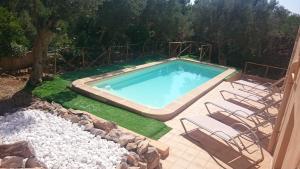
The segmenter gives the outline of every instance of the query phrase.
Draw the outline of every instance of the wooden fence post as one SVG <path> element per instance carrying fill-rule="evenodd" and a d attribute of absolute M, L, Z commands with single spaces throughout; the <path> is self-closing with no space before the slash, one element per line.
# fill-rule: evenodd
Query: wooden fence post
<path fill-rule="evenodd" d="M 169 57 L 171 57 L 171 52 L 170 45 L 171 45 L 169 41 Z"/>
<path fill-rule="evenodd" d="M 54 58 L 54 75 L 58 74 L 57 73 L 57 51 L 55 51 Z"/>
<path fill-rule="evenodd" d="M 108 51 L 109 49 L 108 58 L 108 64 L 110 64 L 111 60 L 111 47 L 109 47 Z"/>
<path fill-rule="evenodd" d="M 212 46 L 213 45 L 209 44 L 209 62 L 211 62 L 211 56 L 212 50 Z"/>
<path fill-rule="evenodd" d="M 145 43 L 143 43 L 142 52 L 144 57 L 145 53 Z"/>
<path fill-rule="evenodd" d="M 127 62 L 129 53 L 129 46 L 127 42 L 126 49 L 126 57 L 125 61 Z"/>
<path fill-rule="evenodd" d="M 264 74 L 264 77 L 267 77 L 269 70 L 269 66 L 267 66 Z"/>
<path fill-rule="evenodd" d="M 85 67 L 85 51 L 83 47 L 82 49 L 82 53 L 81 51 L 82 55 L 82 66 Z"/>

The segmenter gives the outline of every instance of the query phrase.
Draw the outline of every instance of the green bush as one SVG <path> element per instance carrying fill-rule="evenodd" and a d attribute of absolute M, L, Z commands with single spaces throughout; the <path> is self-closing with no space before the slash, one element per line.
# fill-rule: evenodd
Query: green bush
<path fill-rule="evenodd" d="M 23 53 L 27 50 L 28 41 L 25 35 L 20 22 L 19 21 L 13 14 L 6 9 L 2 7 L 0 7 L 0 53 L 0 57 L 7 56 L 17 56 Z"/>

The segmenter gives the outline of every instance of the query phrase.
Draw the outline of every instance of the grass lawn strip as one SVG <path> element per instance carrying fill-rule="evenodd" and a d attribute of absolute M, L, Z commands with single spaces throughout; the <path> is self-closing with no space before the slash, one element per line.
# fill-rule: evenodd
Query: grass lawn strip
<path fill-rule="evenodd" d="M 112 121 L 123 127 L 138 133 L 145 136 L 156 140 L 168 132 L 171 128 L 164 124 L 163 122 L 142 116 L 132 112 L 97 101 L 79 94 L 69 89 L 68 87 L 71 83 L 73 81 L 77 79 L 89 76 L 96 75 L 130 67 L 154 61 L 160 60 L 160 57 L 157 57 L 150 60 L 145 59 L 135 60 L 127 64 L 121 64 L 88 69 L 66 73 L 55 77 L 53 81 L 49 81 L 43 82 L 43 84 L 33 89 L 32 92 L 35 96 L 48 101 L 53 101 L 61 104 L 67 108 L 77 109 L 89 112 L 97 116 L 107 120 Z"/>

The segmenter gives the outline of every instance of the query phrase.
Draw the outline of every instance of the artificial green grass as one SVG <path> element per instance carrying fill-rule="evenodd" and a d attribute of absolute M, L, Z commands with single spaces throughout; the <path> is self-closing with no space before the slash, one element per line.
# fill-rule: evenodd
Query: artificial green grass
<path fill-rule="evenodd" d="M 107 104 L 102 102 L 91 99 L 73 91 L 68 88 L 72 81 L 81 78 L 89 76 L 96 75 L 137 65 L 161 59 L 161 57 L 151 57 L 151 59 L 141 59 L 132 61 L 126 64 L 114 64 L 114 65 L 88 69 L 66 73 L 55 77 L 54 80 L 50 81 L 43 82 L 42 85 L 32 89 L 32 93 L 36 96 L 48 101 L 53 101 L 62 104 L 64 107 L 69 108 L 83 110 L 91 113 L 97 116 L 116 123 L 121 126 L 145 136 L 154 139 L 158 139 L 172 129 L 163 123 L 163 122 L 142 116 L 126 110 L 116 107 Z"/>

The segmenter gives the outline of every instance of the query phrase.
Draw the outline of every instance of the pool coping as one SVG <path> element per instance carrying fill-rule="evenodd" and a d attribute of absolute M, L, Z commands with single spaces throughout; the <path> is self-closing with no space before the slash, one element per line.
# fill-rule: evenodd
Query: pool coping
<path fill-rule="evenodd" d="M 74 90 L 82 94 L 100 101 L 119 107 L 141 114 L 145 116 L 164 121 L 171 119 L 181 112 L 193 103 L 202 96 L 224 80 L 228 76 L 236 71 L 234 68 L 227 67 L 204 62 L 201 62 L 190 59 L 176 58 L 171 58 L 165 60 L 148 63 L 124 69 L 106 73 L 99 75 L 92 76 L 76 80 L 72 82 L 71 87 Z M 88 85 L 93 82 L 109 78 L 126 73 L 128 73 L 146 68 L 160 64 L 166 63 L 175 60 L 180 60 L 203 64 L 227 69 L 222 73 L 213 78 L 184 95 L 173 101 L 171 103 L 160 109 L 151 108 L 123 98 L 101 90 L 99 90 Z"/>

